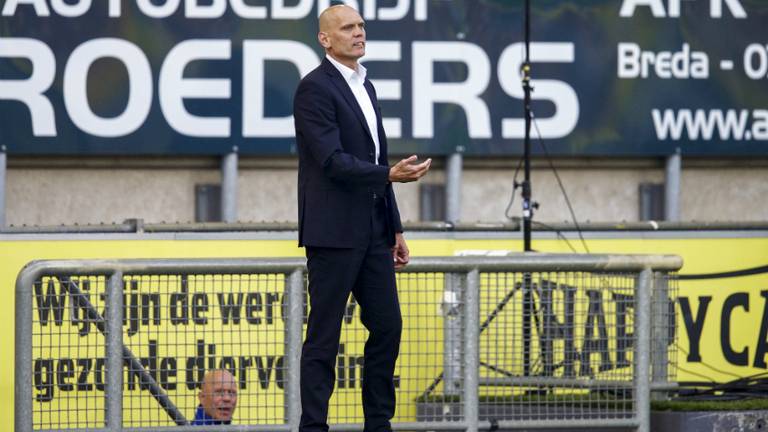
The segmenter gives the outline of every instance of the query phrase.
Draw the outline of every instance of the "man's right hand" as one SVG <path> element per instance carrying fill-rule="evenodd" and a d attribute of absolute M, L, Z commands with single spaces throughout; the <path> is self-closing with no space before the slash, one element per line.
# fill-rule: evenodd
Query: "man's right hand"
<path fill-rule="evenodd" d="M 400 161 L 395 165 L 390 168 L 389 175 L 389 181 L 404 183 L 416 181 L 425 175 L 429 169 L 431 164 L 431 158 L 429 158 L 423 162 L 418 164 L 413 164 L 417 159 L 417 155 L 413 155 Z"/>

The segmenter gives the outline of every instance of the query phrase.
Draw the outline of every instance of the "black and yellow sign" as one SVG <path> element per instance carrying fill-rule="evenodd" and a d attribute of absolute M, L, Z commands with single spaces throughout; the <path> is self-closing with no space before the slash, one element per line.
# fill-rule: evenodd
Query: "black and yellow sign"
<path fill-rule="evenodd" d="M 131 279 L 126 286 L 124 339 L 139 361 L 149 366 L 166 392 L 184 394 L 191 405 L 203 370 L 218 366 L 235 370 L 248 406 L 277 410 L 283 406 L 283 281 L 264 281 L 248 286 L 248 278 L 242 275 L 242 288 L 222 290 L 225 281 L 216 278 L 169 276 L 158 279 Z M 768 273 L 679 281 L 679 296 L 675 305 L 677 379 L 683 381 L 725 381 L 766 371 L 768 364 Z M 14 327 L 14 280 L 25 263 L 37 259 L 173 258 L 302 256 L 292 240 L 154 240 L 146 238 L 135 240 L 48 240 L 0 242 L 0 280 L 5 288 L 7 301 L 0 303 L 0 322 L 6 330 Z M 85 319 L 88 311 L 61 288 L 62 280 L 51 279 L 36 287 L 35 322 L 38 327 L 56 328 L 70 336 L 36 340 L 41 348 L 34 351 L 34 404 L 51 407 L 79 395 L 102 395 L 104 383 L 104 355 L 96 349 L 74 355 L 66 348 L 75 341 L 96 347 L 104 342 L 95 324 Z M 682 255 L 685 265 L 680 274 L 706 274 L 759 267 L 768 263 L 768 239 L 761 237 L 741 238 L 589 239 L 589 246 L 593 253 L 658 253 Z M 569 374 L 578 376 L 625 368 L 632 348 L 623 344 L 619 324 L 630 325 L 630 315 L 621 293 L 601 296 L 582 291 L 585 317 L 575 328 L 572 354 L 576 361 Z M 407 329 L 398 371 L 419 370 L 419 379 L 399 380 L 400 391 L 413 396 L 442 371 L 442 353 L 430 351 L 420 340 L 442 341 L 442 330 L 427 326 Z M 355 335 L 343 342 L 337 386 L 339 405 L 355 405 L 359 394 L 359 366 L 362 349 L 362 331 L 355 305 L 351 302 L 348 326 Z M 409 243 L 414 256 L 448 256 L 468 251 L 520 250 L 520 241 L 504 239 L 418 239 L 416 235 Z M 0 417 L 9 431 L 13 423 L 14 349 L 13 331 L 0 332 L 0 344 L 5 347 L 0 357 Z M 426 293 L 412 292 L 407 279 L 401 285 L 401 302 L 416 304 L 417 310 L 404 310 L 404 314 L 440 316 L 439 306 L 445 301 L 442 284 Z M 84 278 L 73 282 L 86 293 L 98 312 L 103 312 L 103 280 Z M 538 240 L 537 249 L 549 252 L 568 252 L 558 240 Z M 124 391 L 129 395 L 142 393 L 139 377 L 130 375 Z M 245 351 L 241 338 L 250 333 L 263 335 L 256 347 Z M 414 420 L 416 407 L 399 408 L 397 421 Z M 418 331 L 435 333 L 417 338 L 406 335 Z M 604 342 L 609 350 L 589 349 Z M 151 399 L 136 401 L 140 404 L 154 404 Z M 552 295 L 569 295 L 561 289 Z M 272 415 L 259 413 L 248 418 Z"/>

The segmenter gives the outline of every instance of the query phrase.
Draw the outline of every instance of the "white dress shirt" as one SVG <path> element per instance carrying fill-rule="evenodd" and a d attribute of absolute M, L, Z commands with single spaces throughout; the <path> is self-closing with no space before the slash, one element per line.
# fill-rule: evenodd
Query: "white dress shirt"
<path fill-rule="evenodd" d="M 367 125 L 374 142 L 375 148 L 375 163 L 378 164 L 380 152 L 380 146 L 376 114 L 370 98 L 367 91 L 364 86 L 367 71 L 365 67 L 359 64 L 356 71 L 340 63 L 329 55 L 325 56 L 339 71 L 349 86 L 359 105 L 365 117 Z"/>

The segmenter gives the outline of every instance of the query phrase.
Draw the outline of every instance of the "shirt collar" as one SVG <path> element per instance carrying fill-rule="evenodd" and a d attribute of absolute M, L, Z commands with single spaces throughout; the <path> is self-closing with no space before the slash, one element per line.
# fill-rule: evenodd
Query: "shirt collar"
<path fill-rule="evenodd" d="M 357 71 L 356 71 L 341 63 L 336 60 L 328 54 L 326 54 L 326 57 L 342 75 L 347 82 L 351 82 L 354 77 L 357 76 L 359 77 L 361 83 L 364 82 L 367 74 L 367 70 L 362 64 L 358 63 Z"/>
<path fill-rule="evenodd" d="M 226 421 L 218 420 L 207 414 L 204 409 L 202 405 L 198 405 L 195 415 L 195 419 L 193 421 L 192 425 L 212 425 L 227 424 L 231 424 L 231 421 Z"/>

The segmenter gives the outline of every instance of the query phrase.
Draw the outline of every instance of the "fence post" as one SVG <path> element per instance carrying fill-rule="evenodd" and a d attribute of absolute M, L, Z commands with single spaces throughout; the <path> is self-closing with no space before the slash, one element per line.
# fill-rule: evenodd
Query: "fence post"
<path fill-rule="evenodd" d="M 650 432 L 650 352 L 651 344 L 650 340 L 651 332 L 651 293 L 653 289 L 653 274 L 651 268 L 646 268 L 640 273 L 636 290 L 635 325 L 635 359 L 634 363 L 635 369 L 635 410 L 638 422 L 637 432 Z"/>
<path fill-rule="evenodd" d="M 681 155 L 680 148 L 677 148 L 673 154 L 667 157 L 665 171 L 665 204 L 664 208 L 665 216 L 665 220 L 670 221 L 679 221 L 680 217 L 680 210 L 679 206 L 680 198 L 681 161 Z"/>
<path fill-rule="evenodd" d="M 238 186 L 238 147 L 234 146 L 231 152 L 222 157 L 221 170 L 222 181 L 221 185 L 222 221 L 229 223 L 237 222 L 238 217 L 237 212 L 238 208 L 237 204 Z"/>
<path fill-rule="evenodd" d="M 445 287 L 443 295 L 443 329 L 444 347 L 443 354 L 444 376 L 444 397 L 460 396 L 462 377 L 461 373 L 462 367 L 462 322 L 460 312 L 460 300 L 462 292 L 462 279 L 466 280 L 464 274 L 452 273 L 445 273 Z"/>
<path fill-rule="evenodd" d="M 122 301 L 123 281 L 123 274 L 117 271 L 108 278 L 106 287 L 105 338 L 106 375 L 104 396 L 105 400 L 105 420 L 107 431 L 120 431 L 122 427 L 123 366 L 123 333 L 122 329 L 123 315 Z"/>
<path fill-rule="evenodd" d="M 300 360 L 302 341 L 302 334 L 304 315 L 304 274 L 302 269 L 296 269 L 289 275 L 286 288 L 287 294 L 286 306 L 288 318 L 285 329 L 285 339 L 286 343 L 285 350 L 286 367 L 285 400 L 285 412 L 286 422 L 294 432 L 298 431 L 301 410 L 300 393 Z"/>
<path fill-rule="evenodd" d="M 480 279 L 478 269 L 472 269 L 466 276 L 464 327 L 465 362 L 463 398 L 464 412 L 464 418 L 467 425 L 466 432 L 477 432 L 479 420 L 479 401 L 478 396 L 479 374 L 479 324 L 480 310 L 479 295 Z"/>
<path fill-rule="evenodd" d="M 0 231 L 4 230 L 6 226 L 6 189 L 7 181 L 6 183 L 7 169 L 7 160 L 6 145 L 0 145 Z"/>
<path fill-rule="evenodd" d="M 651 351 L 651 383 L 666 383 L 668 379 L 669 361 L 668 346 L 671 341 L 669 332 L 670 324 L 674 325 L 674 321 L 670 323 L 670 319 L 674 320 L 674 314 L 670 318 L 669 303 L 669 287 L 667 273 L 654 273 L 653 291 L 651 294 L 651 341 L 652 346 Z M 656 400 L 664 397 L 662 391 L 651 395 L 652 399 Z"/>
<path fill-rule="evenodd" d="M 459 146 L 454 153 L 448 156 L 446 168 L 446 183 L 445 187 L 446 201 L 446 210 L 445 215 L 446 221 L 455 224 L 459 222 L 461 218 L 461 189 L 462 183 L 463 147 Z"/>
<path fill-rule="evenodd" d="M 14 395 L 15 400 L 14 427 L 14 432 L 31 432 L 33 428 L 33 396 L 32 387 L 33 383 L 32 368 L 32 353 L 33 299 L 33 286 L 38 273 L 25 268 L 19 275 L 16 282 L 15 299 L 15 365 L 16 371 Z"/>

